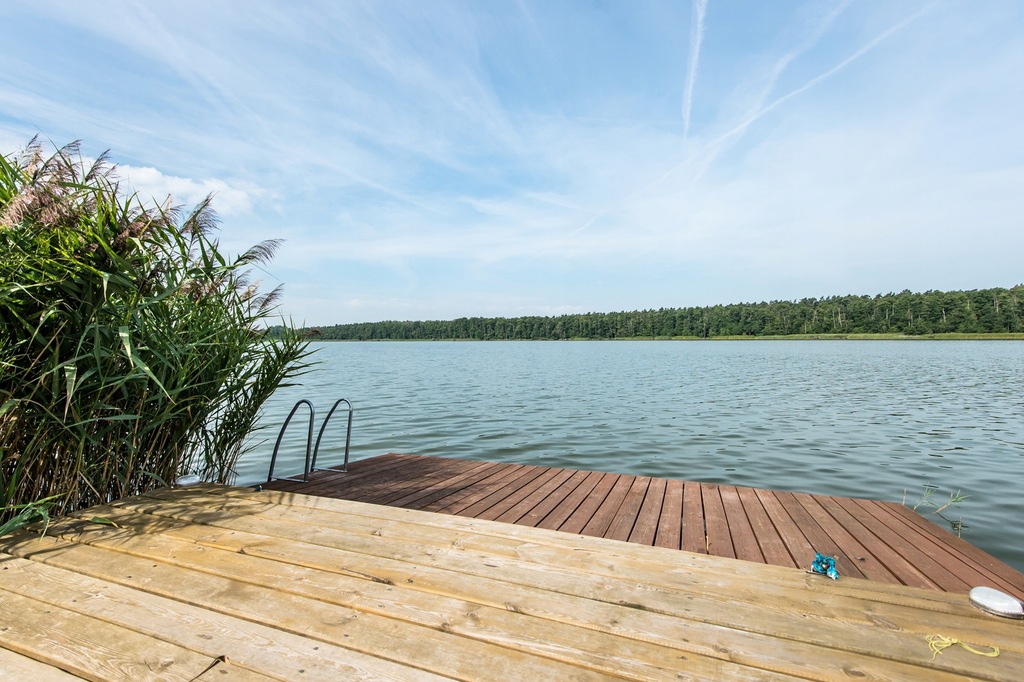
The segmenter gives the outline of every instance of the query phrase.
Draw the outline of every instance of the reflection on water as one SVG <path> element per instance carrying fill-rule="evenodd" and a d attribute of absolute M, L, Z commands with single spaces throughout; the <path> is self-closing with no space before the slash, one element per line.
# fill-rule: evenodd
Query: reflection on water
<path fill-rule="evenodd" d="M 961 490 L 968 498 L 960 507 L 969 527 L 964 537 L 1019 569 L 1024 569 L 1024 528 L 1017 488 L 1024 472 L 1024 344 L 1019 342 L 831 341 L 711 342 L 455 342 L 318 344 L 319 368 L 303 378 L 305 385 L 280 391 L 267 405 L 263 443 L 240 464 L 239 484 L 264 480 L 277 430 L 297 398 L 310 397 L 322 416 L 337 397 L 350 398 L 356 409 L 352 441 L 353 460 L 395 451 L 619 472 L 898 501 L 919 499 L 926 486 L 937 486 L 943 496 Z M 300 472 L 304 455 L 304 425 L 297 416 L 281 449 L 278 472 Z M 345 418 L 334 419 L 319 455 L 324 466 L 341 461 Z M 944 513 L 956 521 L 960 512 L 951 508 Z"/>

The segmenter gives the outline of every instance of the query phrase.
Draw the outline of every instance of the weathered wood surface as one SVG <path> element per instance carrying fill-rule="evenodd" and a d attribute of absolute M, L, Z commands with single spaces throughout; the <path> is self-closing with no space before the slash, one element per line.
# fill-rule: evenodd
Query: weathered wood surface
<path fill-rule="evenodd" d="M 967 592 L 972 586 L 990 586 L 1024 599 L 1024 575 L 899 504 L 884 502 L 616 474 L 425 456 L 391 454 L 352 463 L 349 473 L 327 470 L 315 472 L 308 482 L 280 480 L 267 484 L 266 488 L 513 523 L 787 567 L 808 569 L 816 551 L 836 557 L 840 575 L 951 592 Z"/>
<path fill-rule="evenodd" d="M 40 662 L 7 649 L 0 647 L 0 672 L 4 680 L 23 680 L 35 682 L 67 682 L 80 680 L 80 677 L 72 675 L 52 666 Z"/>
<path fill-rule="evenodd" d="M 277 491 L 203 486 L 155 492 L 89 510 L 80 518 L 52 524 L 43 538 L 25 531 L 0 540 L 0 665 L 44 666 L 88 679 L 268 679 L 659 680 L 756 679 L 1017 680 L 1024 665 L 1022 623 L 990 617 L 969 605 L 966 596 L 849 577 L 836 582 L 798 570 L 491 521 Z M 999 647 L 999 657 L 987 658 L 955 646 L 934 657 L 926 638 L 933 633 L 953 637 L 980 649 Z M 642 517 L 643 503 L 630 497 L 635 481 L 619 493 Z"/>

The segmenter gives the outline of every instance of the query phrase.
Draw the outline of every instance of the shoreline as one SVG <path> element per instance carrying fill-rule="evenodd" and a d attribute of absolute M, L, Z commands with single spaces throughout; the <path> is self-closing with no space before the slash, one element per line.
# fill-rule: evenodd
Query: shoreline
<path fill-rule="evenodd" d="M 308 338 L 312 342 L 332 343 L 385 342 L 408 343 L 433 342 L 543 342 L 548 341 L 569 342 L 582 341 L 586 342 L 643 341 L 836 341 L 848 340 L 867 341 L 1024 341 L 1024 333 L 1007 332 L 1007 333 L 942 333 L 915 335 L 858 333 L 838 334 L 806 334 L 747 336 L 743 335 L 707 337 L 683 336 L 645 336 L 602 338 L 590 337 L 577 337 L 562 339 L 499 339 L 453 338 L 390 339 L 328 339 Z"/>

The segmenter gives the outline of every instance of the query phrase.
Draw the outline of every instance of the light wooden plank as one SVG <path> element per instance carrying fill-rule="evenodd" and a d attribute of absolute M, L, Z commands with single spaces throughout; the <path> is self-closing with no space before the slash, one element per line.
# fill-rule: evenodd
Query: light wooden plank
<path fill-rule="evenodd" d="M 356 592 L 341 587 L 324 573 L 271 562 L 280 573 L 265 573 L 259 557 L 249 556 L 245 581 L 224 578 L 225 565 L 245 558 L 237 554 L 215 562 L 204 556 L 197 570 L 184 567 L 188 556 L 203 553 L 182 545 L 180 551 L 171 549 L 178 563 L 169 565 L 160 560 L 171 547 L 150 536 L 144 546 L 156 549 L 140 556 L 143 546 L 130 543 L 131 555 L 120 552 L 127 545 L 71 544 L 52 537 L 40 541 L 48 547 L 42 561 L 89 573 L 107 571 L 113 560 L 126 569 L 110 579 L 162 595 L 185 594 L 209 608 L 241 614 L 319 639 L 371 650 L 394 659 L 414 661 L 422 667 L 446 670 L 463 679 L 572 679 L 576 680 L 619 679 L 706 679 L 724 674 L 731 679 L 786 679 L 780 675 L 725 660 L 719 655 L 703 656 L 698 653 L 681 654 L 675 643 L 661 644 L 608 635 L 585 627 L 574 627 L 534 618 L 523 611 L 530 605 L 509 604 L 494 608 L 444 609 L 436 606 L 444 597 L 404 590 L 398 602 L 392 593 L 400 590 L 401 581 L 392 586 L 363 581 Z M 393 618 L 382 618 L 375 612 L 383 609 L 403 611 L 408 616 L 435 619 L 436 625 L 413 632 Z M 487 631 L 506 646 L 484 646 L 469 633 Z M 345 610 L 335 603 L 341 598 L 361 599 L 367 609 Z M 629 607 L 611 607 L 628 623 L 636 620 Z M 275 583 L 284 577 L 294 589 L 282 591 Z M 501 621 L 519 621 L 526 627 L 501 627 Z M 573 605 L 586 609 L 587 600 L 576 600 Z M 529 641 L 528 652 L 518 648 L 524 639 Z M 713 653 L 713 648 L 703 644 L 698 647 Z M 287 576 L 303 576 L 298 582 Z"/>
<path fill-rule="evenodd" d="M 194 678 L 193 682 L 246 682 L 269 681 L 271 678 L 250 670 L 236 666 L 229 660 L 214 660 L 204 671 Z"/>
<path fill-rule="evenodd" d="M 47 563 L 92 573 L 106 573 L 114 560 L 131 572 L 112 577 L 119 583 L 171 597 L 181 593 L 207 608 L 255 619 L 317 640 L 331 642 L 399 662 L 408 662 L 424 668 L 436 668 L 458 679 L 504 680 L 518 671 L 539 679 L 577 678 L 583 680 L 609 679 L 616 677 L 501 647 L 483 646 L 478 642 L 451 634 L 444 628 L 408 628 L 398 621 L 355 610 L 348 610 L 314 599 L 299 597 L 291 593 L 164 564 L 157 559 L 118 554 L 115 560 L 107 556 L 111 553 L 88 545 L 75 545 L 44 557 Z M 437 614 L 439 624 L 443 624 L 445 614 Z"/>
<path fill-rule="evenodd" d="M 427 513 L 285 493 L 254 493 L 232 488 L 212 488 L 221 492 L 215 496 L 205 490 L 154 491 L 146 497 L 153 497 L 155 504 L 166 497 L 184 499 L 196 496 L 214 501 L 224 497 L 247 501 L 252 508 L 266 514 L 283 514 L 293 522 L 312 514 L 316 524 L 331 533 L 362 533 L 375 536 L 382 534 L 408 538 L 409 542 L 424 542 L 434 533 L 444 534 L 454 530 L 468 533 L 481 534 L 506 542 L 505 551 L 511 556 L 527 557 L 533 550 L 522 549 L 536 544 L 561 548 L 589 566 L 581 566 L 579 570 L 595 570 L 599 572 L 606 566 L 616 566 L 620 560 L 629 558 L 629 547 L 613 541 L 568 534 L 546 534 L 538 537 L 527 528 L 506 524 L 483 523 L 477 520 L 435 515 Z M 857 594 L 862 597 L 872 593 L 880 601 L 910 604 L 931 603 L 931 608 L 943 611 L 950 604 L 963 603 L 964 595 L 949 595 L 939 592 L 919 593 L 909 600 L 901 586 L 874 582 L 858 584 Z M 700 558 L 690 553 L 659 552 L 644 555 L 644 565 L 657 566 L 658 574 L 673 575 L 684 565 L 714 566 L 722 560 L 715 557 Z M 829 593 L 844 592 L 848 581 L 844 580 L 837 584 L 827 580 Z M 747 570 L 747 563 L 716 568 L 742 574 Z M 756 583 L 764 577 L 755 570 L 747 579 Z M 472 536 L 468 536 L 467 547 L 474 547 Z M 807 567 L 813 557 L 812 551 L 807 557 Z M 276 504 L 266 504 L 271 497 L 276 500 Z M 451 541 L 438 540 L 440 547 Z M 499 551 L 492 546 L 485 551 Z M 326 511 L 328 516 L 316 516 Z M 772 579 L 781 579 L 777 573 Z M 211 502 L 213 508 L 221 507 Z"/>
<path fill-rule="evenodd" d="M 161 680 L 191 682 L 207 669 L 212 662 L 210 658 L 181 647 L 97 619 L 84 616 L 63 608 L 0 590 L 0 611 L 3 615 L 2 636 L 3 647 L 89 680 Z M 265 676 L 254 674 L 249 679 L 269 680 Z"/>
<path fill-rule="evenodd" d="M 7 680 L 30 680 L 34 682 L 74 682 L 81 681 L 81 677 L 71 674 L 53 666 L 4 648 L 2 638 L 0 638 L 0 678 Z"/>
<path fill-rule="evenodd" d="M 367 655 L 244 619 L 226 615 L 173 598 L 159 596 L 77 572 L 73 566 L 67 570 L 29 560 L 0 555 L 0 589 L 122 627 L 196 652 L 212 663 L 220 657 L 226 657 L 233 667 L 255 670 L 279 680 L 406 680 L 413 682 L 450 679 L 402 664 Z M 217 672 L 223 676 L 225 668 L 222 664 Z"/>
<path fill-rule="evenodd" d="M 464 573 L 466 564 L 472 565 L 474 570 L 486 571 L 490 574 L 501 573 L 504 579 L 509 574 L 514 574 L 527 585 L 537 585 L 539 578 L 558 573 L 556 578 L 564 582 L 559 588 L 563 590 L 580 589 L 570 587 L 569 582 L 579 586 L 582 573 L 564 568 L 560 571 L 543 568 L 544 561 L 537 561 L 537 567 L 523 570 L 523 558 L 537 559 L 542 554 L 548 554 L 547 564 L 564 566 L 579 562 L 603 564 L 596 570 L 624 577 L 629 584 L 619 584 L 616 589 L 628 589 L 633 591 L 617 594 L 607 591 L 606 584 L 587 586 L 595 592 L 585 597 L 593 601 L 596 594 L 603 594 L 604 598 L 618 601 L 637 600 L 633 603 L 644 607 L 636 610 L 648 617 L 653 613 L 682 617 L 681 613 L 665 613 L 667 608 L 691 613 L 693 603 L 701 594 L 711 591 L 718 596 L 704 596 L 709 599 L 718 599 L 720 603 L 714 604 L 710 602 L 705 605 L 711 618 L 713 611 L 718 613 L 717 617 L 723 617 L 722 610 L 726 611 L 725 615 L 736 615 L 741 621 L 745 616 L 752 620 L 754 609 L 744 606 L 731 612 L 721 604 L 722 594 L 728 594 L 728 604 L 737 601 L 736 594 L 746 586 L 751 600 L 772 603 L 772 590 L 782 590 L 778 593 L 779 605 L 775 608 L 783 613 L 795 603 L 799 604 L 801 611 L 785 617 L 794 617 L 795 622 L 781 621 L 786 627 L 796 627 L 800 622 L 809 628 L 808 637 L 818 630 L 830 630 L 847 627 L 854 628 L 848 636 L 859 629 L 868 628 L 859 634 L 896 639 L 909 651 L 914 651 L 914 640 L 921 640 L 920 636 L 911 637 L 914 627 L 921 627 L 920 623 L 909 622 L 911 615 L 905 611 L 902 615 L 897 610 L 885 610 L 885 604 L 870 602 L 847 603 L 843 598 L 828 604 L 828 597 L 859 588 L 856 581 L 842 581 L 838 584 L 811 577 L 804 577 L 797 571 L 779 569 L 772 571 L 770 566 L 751 566 L 758 569 L 747 576 L 741 571 L 733 571 L 727 576 L 722 575 L 730 569 L 698 573 L 693 576 L 693 591 L 685 591 L 681 595 L 678 590 L 649 591 L 650 585 L 663 584 L 668 580 L 681 581 L 682 573 L 678 570 L 670 576 L 651 576 L 651 582 L 646 584 L 647 576 L 639 568 L 648 562 L 647 557 L 665 554 L 683 558 L 682 565 L 690 555 L 682 553 L 668 552 L 651 549 L 641 555 L 636 551 L 647 549 L 604 541 L 566 543 L 565 547 L 574 548 L 570 554 L 556 552 L 564 541 L 548 538 L 558 534 L 544 534 L 537 530 L 526 532 L 529 528 L 517 528 L 524 534 L 516 536 L 521 543 L 514 547 L 515 562 L 504 562 L 495 558 L 500 553 L 486 549 L 488 544 L 499 542 L 509 526 L 476 520 L 476 528 L 487 528 L 488 533 L 493 530 L 497 536 L 486 535 L 463 538 L 461 534 L 469 525 L 461 523 L 454 526 L 459 535 L 451 536 L 451 528 L 446 550 L 435 547 L 412 551 L 407 540 L 387 550 L 388 555 L 406 559 L 412 565 L 434 564 L 438 561 L 450 561 L 452 571 Z M 943 617 L 943 625 L 970 634 L 984 635 L 985 629 L 975 622 L 980 619 L 975 612 L 970 617 L 953 609 L 949 612 L 956 617 Z M 272 507 L 267 507 L 263 511 L 233 515 L 240 521 L 263 523 L 272 516 Z M 752 628 L 770 626 L 776 629 L 780 622 L 779 612 L 770 614 L 764 613 L 748 624 Z M 627 568 L 625 562 L 606 560 L 596 548 L 614 548 L 625 556 L 632 556 L 635 562 Z M 294 542 L 297 532 L 304 526 L 309 526 L 308 532 L 320 525 L 315 523 L 296 523 L 290 526 L 282 522 L 280 528 L 288 540 Z M 403 510 L 384 510 L 388 513 L 379 517 L 388 520 L 423 518 L 430 515 L 399 513 Z M 114 529 L 100 525 L 99 530 L 104 537 L 114 536 L 118 549 L 131 550 L 132 546 L 119 539 L 120 529 L 116 535 Z M 1020 641 L 1009 643 L 1006 656 L 999 663 L 1016 665 L 1013 654 L 1020 649 Z M 190 526 L 170 525 L 160 520 L 158 527 L 160 532 L 185 532 Z M 795 599 L 793 594 L 785 596 L 786 590 L 795 588 L 802 592 L 809 590 L 814 596 L 813 600 Z M 717 563 L 721 566 L 742 566 L 747 565 L 720 560 L 713 562 L 711 557 L 697 557 L 709 567 Z M 315 537 L 316 542 L 326 542 L 329 537 L 342 535 L 321 530 Z M 855 646 L 870 646 L 871 650 L 880 645 L 892 646 L 887 639 L 882 642 L 858 642 Z M 407 537 L 419 535 L 423 527 L 431 527 L 427 523 L 405 533 Z M 229 543 L 231 536 L 238 536 L 238 531 L 223 531 L 223 543 Z M 256 552 L 262 546 L 258 543 L 246 544 L 242 550 Z M 810 615 L 808 609 L 816 608 L 820 602 L 821 615 Z M 595 554 L 577 551 L 581 547 L 595 547 Z M 210 511 L 201 511 L 205 518 L 216 519 L 217 515 Z M 349 505 L 347 509 L 367 509 L 366 505 Z M 950 672 L 947 664 L 941 663 L 938 669 Z M 232 557 L 239 555 L 239 547 L 229 552 Z M 638 591 L 635 584 L 637 580 L 646 588 Z M 192 547 L 197 543 L 194 538 L 184 544 Z M 687 572 L 694 573 L 692 566 L 681 566 Z M 374 509 L 367 518 L 381 513 Z M 394 539 L 372 536 L 382 538 L 381 542 L 389 542 Z M 346 543 L 350 538 L 342 536 L 339 540 Z M 994 634 L 985 637 L 999 637 L 997 628 Z M 840 636 L 837 640 L 845 642 L 848 637 Z M 323 547 L 314 548 L 316 552 L 324 552 Z M 996 668 L 993 675 L 998 675 L 1002 668 Z M 209 532 L 210 528 L 200 528 L 200 532 Z M 799 576 L 799 581 L 790 582 L 794 576 Z M 153 543 L 153 538 L 146 538 L 144 542 Z M 892 625 L 897 626 L 897 633 L 893 633 Z M 893 650 L 882 647 L 882 653 Z M 933 621 L 926 621 L 926 625 L 933 625 Z M 870 584 L 860 584 L 870 589 Z M 935 667 L 924 664 L 926 669 Z M 735 630 L 735 626 L 731 625 L 729 630 Z M 585 541 L 589 539 L 573 539 L 579 541 Z M 873 595 L 881 594 L 872 590 Z M 869 655 L 861 651 L 859 655 Z M 1002 633 L 1010 632 L 1003 628 Z M 760 572 L 760 581 L 756 578 Z M 460 582 L 467 582 L 464 577 Z M 230 514 L 220 513 L 226 517 Z M 773 575 L 777 580 L 768 577 Z"/>
<path fill-rule="evenodd" d="M 579 568 L 601 571 L 602 567 L 633 558 L 631 547 L 614 541 L 571 534 L 532 533 L 531 529 L 513 525 L 482 522 L 477 520 L 312 496 L 270 492 L 254 493 L 242 489 L 211 487 L 152 491 L 144 496 L 121 501 L 117 505 L 173 517 L 178 509 L 187 510 L 191 520 L 198 509 L 211 511 L 210 523 L 217 524 L 223 511 L 230 509 L 243 515 L 247 509 L 261 517 L 260 523 L 266 523 L 268 519 L 281 519 L 293 523 L 306 521 L 329 537 L 341 534 L 401 538 L 413 543 L 435 542 L 439 546 L 449 545 L 452 531 L 464 532 L 466 546 L 474 546 L 476 536 L 486 536 L 492 541 L 505 543 L 503 551 L 489 545 L 486 551 L 502 551 L 511 556 L 527 557 L 535 544 L 567 551 L 571 557 L 581 556 Z M 643 565 L 657 566 L 657 571 L 670 574 L 684 565 L 744 574 L 750 571 L 748 579 L 756 582 L 763 572 L 752 569 L 745 563 L 723 567 L 721 558 L 660 550 L 644 554 Z M 858 583 L 858 593 L 876 592 L 881 600 L 902 600 L 907 592 L 896 586 L 880 583 Z M 931 592 L 923 597 L 932 603 L 942 605 L 963 599 L 939 592 Z M 769 567 L 768 571 L 775 581 L 793 573 L 788 571 Z M 830 586 L 830 591 L 842 590 L 847 581 Z M 807 567 L 813 557 L 812 551 L 807 558 Z M 229 498 L 233 502 L 225 504 L 223 498 Z M 182 504 L 189 501 L 198 507 Z"/>
<path fill-rule="evenodd" d="M 777 610 L 756 618 L 751 627 L 767 628 L 769 632 L 794 639 L 816 637 L 818 630 L 826 627 L 822 621 L 834 617 L 834 613 L 841 612 L 845 618 L 860 619 L 859 627 L 837 640 L 844 643 L 849 636 L 860 640 L 858 646 L 867 646 L 869 651 L 885 651 L 897 640 L 907 640 L 907 636 L 894 634 L 888 626 L 895 622 L 900 622 L 900 629 L 907 627 L 894 612 L 864 617 L 862 607 L 851 609 L 836 609 L 834 604 L 826 607 L 821 616 L 808 620 L 808 610 L 810 605 L 805 597 L 798 597 L 789 603 L 796 605 L 796 612 L 788 615 Z M 736 619 L 742 620 L 759 610 L 757 603 L 771 603 L 772 599 L 767 593 L 764 580 L 751 588 L 748 580 L 731 575 L 723 577 L 717 573 L 699 575 L 694 584 L 694 591 L 679 603 L 680 613 L 692 614 L 699 596 L 720 588 L 733 599 L 745 589 L 751 594 L 749 598 L 751 606 L 729 613 L 721 603 L 710 603 L 707 607 L 708 617 L 726 618 L 734 628 Z M 647 619 L 651 614 L 665 610 L 673 601 L 674 592 L 651 594 L 650 602 L 642 604 Z M 544 571 L 535 572 L 523 578 L 524 584 L 529 585 L 537 584 L 555 573 L 549 569 Z M 464 567 L 473 559 L 460 550 L 452 549 L 452 566 Z M 878 640 L 867 643 L 863 638 L 869 634 L 861 629 L 868 624 L 879 626 L 879 622 L 888 624 L 876 632 Z M 490 573 L 501 572 L 502 562 L 496 561 L 490 553 L 482 559 Z M 636 593 L 632 582 L 637 577 L 631 574 L 623 587 L 623 599 Z M 903 646 L 902 655 L 915 651 L 920 637 L 911 637 Z M 568 575 L 563 589 L 575 589 L 579 582 L 579 575 Z M 408 557 L 415 565 L 423 565 L 423 554 Z M 605 584 L 600 591 L 604 598 L 614 598 Z M 818 586 L 832 581 L 807 577 L 811 581 L 817 581 Z M 427 555 L 437 560 L 439 552 L 432 549 Z M 786 633 L 787 626 L 800 629 L 799 636 L 796 632 Z M 393 552 L 408 551 L 404 543 Z M 770 567 L 745 564 L 763 571 Z M 869 612 L 878 613 L 879 606 L 875 605 Z M 821 599 L 826 592 L 821 592 L 814 599 Z M 295 532 L 289 532 L 287 537 L 293 537 Z M 788 575 L 793 575 L 793 571 L 783 571 Z M 841 627 L 836 623 L 832 623 L 831 627 Z M 724 579 L 729 585 L 720 584 Z M 730 563 L 720 559 L 718 563 Z M 596 595 L 588 595 L 592 600 Z"/>
<path fill-rule="evenodd" d="M 615 574 L 629 573 L 634 575 L 638 570 L 637 565 L 618 565 L 620 561 L 614 560 L 616 548 L 615 544 L 604 541 L 601 548 L 592 552 L 586 551 L 579 545 L 572 545 L 572 556 L 580 558 L 586 565 L 580 565 L 581 569 L 606 567 Z M 678 563 L 674 565 L 668 561 L 661 562 L 646 554 L 642 565 L 649 566 L 656 572 L 648 578 L 655 583 L 659 577 L 670 577 L 676 579 L 682 568 Z M 905 594 L 893 591 L 880 584 L 870 584 L 858 588 L 858 594 L 863 595 L 866 588 L 880 600 L 907 603 Z M 508 555 L 520 558 L 530 558 L 534 549 L 525 550 L 513 543 L 507 550 Z M 839 586 L 824 580 L 825 590 L 842 592 L 849 583 L 845 580 Z M 940 608 L 950 601 L 939 594 L 929 594 L 928 599 L 946 600 L 936 602 Z M 756 585 L 764 580 L 762 576 L 755 571 L 747 580 Z M 399 542 L 415 542 L 417 537 L 422 541 L 424 537 L 424 530 L 417 530 L 416 535 Z M 763 597 L 757 589 L 750 598 L 756 603 Z M 719 566 L 715 569 L 737 572 L 737 567 L 731 566 Z M 507 528 L 510 533 L 518 529 L 511 526 L 497 526 L 491 525 L 487 528 Z M 495 548 L 479 548 L 490 553 L 498 553 Z M 465 542 L 466 549 L 474 548 L 473 542 Z M 699 591 L 702 587 L 702 583 L 695 583 L 693 588 Z M 393 531 L 385 527 L 385 535 L 391 535 Z M 921 599 L 921 595 L 913 597 L 915 601 Z M 481 567 L 485 571 L 489 571 L 490 567 Z M 573 537 L 562 538 L 580 540 Z M 455 560 L 462 561 L 462 557 Z"/>
<path fill-rule="evenodd" d="M 753 491 L 772 524 L 768 524 L 749 493 L 737 491 L 747 520 L 739 519 L 730 491 L 717 492 L 727 519 L 737 519 L 736 529 L 731 529 L 728 544 L 720 533 L 716 544 L 727 549 L 725 555 L 738 554 L 748 559 L 757 560 L 746 526 L 751 528 L 765 562 L 805 565 L 817 550 L 832 545 L 843 548 L 825 551 L 839 557 L 844 574 L 873 576 L 884 581 L 887 573 L 902 581 L 944 589 L 955 589 L 946 574 L 958 575 L 961 582 L 990 584 L 1013 593 L 1024 593 L 1024 575 L 965 543 L 966 549 L 931 534 L 932 528 L 913 528 L 920 518 L 890 519 L 884 524 L 905 527 L 906 539 L 898 547 L 879 540 L 851 511 L 845 498 L 837 498 L 835 504 L 829 499 L 811 495 L 832 519 L 823 518 L 817 508 L 794 509 L 795 497 L 776 498 L 770 491 Z M 290 489 L 406 506 L 423 507 L 444 497 L 449 499 L 430 507 L 435 510 L 473 493 L 474 480 L 461 480 L 467 467 L 485 464 L 477 461 L 393 454 L 379 458 L 383 465 L 397 467 L 394 475 L 360 483 L 359 474 L 343 481 L 335 477 L 326 484 L 291 485 Z M 518 523 L 539 525 L 538 517 L 551 516 L 543 525 L 556 528 L 572 515 L 576 516 L 564 530 L 577 533 L 590 522 L 592 530 L 599 522 L 581 517 L 582 512 L 596 512 L 599 507 L 583 503 L 585 496 L 577 493 L 581 482 L 592 483 L 582 471 L 579 479 L 564 473 L 572 470 L 553 470 L 566 477 L 568 490 L 546 488 L 553 498 L 542 501 L 531 485 L 485 509 L 483 504 L 472 505 L 468 512 Z M 706 552 L 710 540 L 704 534 L 705 523 L 702 496 L 685 493 L 684 500 L 693 499 L 700 505 L 684 504 L 683 515 L 692 517 L 688 537 L 679 539 L 686 550 Z M 920 562 L 910 556 L 920 542 L 932 548 Z M 542 509 L 526 513 L 524 499 L 536 499 Z M 353 464 L 353 473 L 365 466 L 371 468 L 382 464 L 363 460 Z M 718 511 L 715 497 L 709 497 L 712 515 Z M 630 519 L 619 519 L 615 528 L 620 531 Z M 633 540 L 646 536 L 642 523 Z M 428 500 L 416 503 L 395 496 Z M 467 510 L 450 509 L 450 513 L 467 514 Z M 627 515 L 633 511 L 620 505 L 619 510 Z M 669 521 L 658 519 L 663 531 Z M 434 484 L 445 486 L 442 490 L 431 489 Z M 444 470 L 456 478 L 446 480 Z M 852 519 L 852 528 L 843 528 Z M 870 508 L 882 503 L 869 502 Z M 791 557 L 787 561 L 782 547 Z M 604 494 L 603 489 L 589 491 Z"/>
<path fill-rule="evenodd" d="M 765 619 L 765 622 L 770 623 L 772 628 L 777 628 L 779 621 L 777 614 L 769 618 Z M 801 624 L 806 626 L 806 615 L 802 611 L 797 619 L 797 621 Z M 706 588 L 709 583 L 706 576 L 701 579 L 702 589 Z M 882 633 L 883 639 L 891 637 L 891 634 L 887 631 Z M 715 608 L 716 613 L 721 611 L 721 606 Z M 460 556 L 456 560 L 460 563 L 464 558 Z M 660 603 L 662 599 L 658 599 L 658 603 Z M 734 590 L 735 586 L 729 589 Z M 912 649 L 915 645 L 911 645 Z M 532 577 L 530 582 L 533 582 Z M 689 599 L 687 603 L 690 603 Z"/>
<path fill-rule="evenodd" d="M 226 535 L 230 551 L 244 551 L 241 531 L 269 534 L 285 540 L 300 539 L 327 547 L 357 548 L 361 552 L 381 557 L 404 556 L 411 561 L 420 562 L 418 555 L 407 555 L 403 547 L 419 545 L 428 556 L 439 556 L 439 550 L 457 549 L 474 552 L 471 558 L 458 553 L 452 566 L 468 571 L 481 562 L 481 572 L 488 573 L 487 560 L 498 557 L 539 562 L 538 572 L 568 566 L 573 570 L 611 577 L 642 571 L 645 579 L 656 583 L 680 588 L 682 577 L 697 590 L 701 588 L 703 578 L 691 578 L 689 574 L 728 572 L 747 582 L 768 578 L 807 587 L 804 573 L 778 568 L 736 564 L 720 558 L 661 551 L 637 557 L 630 546 L 602 539 L 546 533 L 540 537 L 524 528 L 350 503 L 350 513 L 322 514 L 320 523 L 293 512 L 281 512 L 273 508 L 257 516 L 244 515 L 234 518 L 219 511 L 216 516 L 200 510 L 184 507 L 147 510 L 171 514 L 177 519 L 203 520 L 216 526 L 231 530 Z M 212 539 L 222 534 L 214 529 L 196 530 L 182 521 L 159 521 L 147 514 L 145 523 L 166 534 L 178 536 L 180 527 L 191 542 L 205 542 L 201 536 L 207 532 Z M 964 598 L 936 593 L 917 593 L 912 604 L 940 609 L 945 605 L 962 602 Z M 876 593 L 882 602 L 907 595 L 882 584 L 857 582 L 857 594 Z M 810 578 L 812 585 L 824 585 L 827 592 L 842 591 L 840 584 Z M 761 597 L 761 588 L 755 588 L 750 599 L 756 603 Z M 147 508 L 144 502 L 124 502 L 134 508 Z M 119 519 L 118 509 L 111 509 L 111 518 Z M 360 516 L 359 510 L 367 510 L 372 516 Z M 220 539 L 209 540 L 219 547 Z"/>

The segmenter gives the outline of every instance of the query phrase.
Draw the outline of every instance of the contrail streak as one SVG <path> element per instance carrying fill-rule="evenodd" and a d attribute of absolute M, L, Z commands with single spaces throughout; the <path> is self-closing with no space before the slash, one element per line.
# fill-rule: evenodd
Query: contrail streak
<path fill-rule="evenodd" d="M 587 230 L 596 222 L 617 210 L 618 206 L 629 201 L 663 182 L 683 168 L 697 162 L 697 167 L 689 183 L 691 189 L 699 181 L 730 141 L 741 136 L 754 122 L 787 102 L 835 75 L 932 10 L 933 4 L 925 7 L 881 33 L 832 67 L 807 81 L 801 86 L 765 105 L 761 103 L 770 91 L 770 87 L 765 89 L 755 110 L 730 130 L 710 142 L 703 152 L 692 152 L 683 160 L 654 181 L 635 190 L 626 197 L 595 213 L 581 225 L 566 236 L 567 239 Z M 689 128 L 690 109 L 703 29 L 703 21 L 708 0 L 695 0 L 694 7 L 697 18 L 695 25 L 695 36 L 691 43 L 691 54 L 683 113 L 684 117 L 684 141 Z M 800 54 L 820 39 L 820 34 L 850 3 L 844 0 L 827 18 L 812 42 L 792 55 L 787 55 L 777 66 L 770 85 L 774 85 L 778 75 L 794 57 Z"/>
<path fill-rule="evenodd" d="M 743 133 L 751 124 L 789 100 L 812 88 L 842 70 L 892 36 L 930 11 L 933 6 L 929 5 L 880 34 L 846 58 L 828 70 L 811 79 L 800 87 L 778 98 L 769 104 L 757 110 L 731 130 L 720 137 L 715 143 L 720 143 L 736 135 Z"/>
<path fill-rule="evenodd" d="M 754 112 L 761 109 L 782 74 L 794 60 L 803 54 L 819 42 L 823 36 L 835 21 L 846 9 L 851 4 L 853 0 L 842 0 L 814 29 L 805 41 L 794 50 L 788 53 L 776 62 L 764 87 L 753 108 Z"/>
<path fill-rule="evenodd" d="M 689 132 L 694 88 L 695 84 L 704 30 L 704 22 L 707 6 L 707 0 L 695 0 L 693 7 L 695 18 L 691 31 L 690 50 L 682 113 L 684 124 L 683 139 L 686 140 Z"/>
<path fill-rule="evenodd" d="M 921 17 L 933 10 L 934 4 L 930 4 L 880 34 L 831 68 L 806 82 L 801 86 L 765 105 L 761 104 L 739 123 L 731 129 L 710 142 L 690 183 L 691 187 L 700 179 L 730 141 L 741 137 L 752 124 L 770 112 L 836 74 Z M 694 156 L 690 155 L 666 173 L 650 186 L 659 184 L 695 160 Z M 844 1 L 826 21 L 832 21 L 849 3 Z M 791 57 L 787 56 L 783 61 L 783 69 Z"/>

